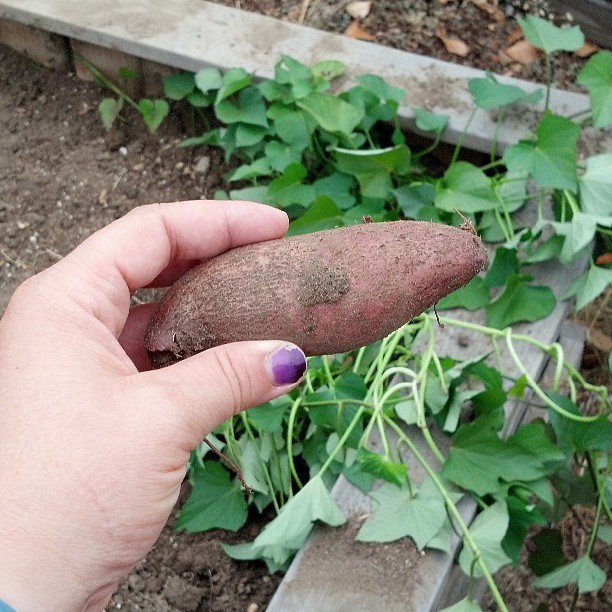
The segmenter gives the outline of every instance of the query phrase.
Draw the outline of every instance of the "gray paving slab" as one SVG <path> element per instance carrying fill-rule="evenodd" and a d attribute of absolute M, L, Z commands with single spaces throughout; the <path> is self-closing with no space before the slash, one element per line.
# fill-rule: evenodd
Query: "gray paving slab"
<path fill-rule="evenodd" d="M 309 65 L 323 59 L 339 59 L 347 65 L 349 77 L 366 73 L 377 74 L 407 92 L 407 106 L 402 107 L 400 116 L 409 125 L 411 121 L 413 105 L 448 114 L 451 120 L 444 140 L 455 142 L 465 127 L 472 107 L 467 85 L 468 79 L 483 75 L 481 71 L 390 48 L 199 0 L 132 0 L 119 2 L 109 0 L 0 0 L 0 17 L 31 25 L 72 38 L 119 50 L 180 69 L 196 71 L 202 67 L 214 65 L 224 69 L 240 65 L 263 79 L 272 76 L 274 65 L 284 53 Z M 499 134 L 499 150 L 513 143 L 537 123 L 537 112 L 523 107 L 509 116 Z M 495 126 L 494 115 L 480 109 L 469 126 L 465 146 L 487 152 Z M 551 97 L 551 108 L 561 114 L 570 114 L 588 109 L 588 99 L 585 95 L 554 90 Z M 515 84 L 529 91 L 540 86 L 520 80 L 500 77 L 501 82 Z"/>

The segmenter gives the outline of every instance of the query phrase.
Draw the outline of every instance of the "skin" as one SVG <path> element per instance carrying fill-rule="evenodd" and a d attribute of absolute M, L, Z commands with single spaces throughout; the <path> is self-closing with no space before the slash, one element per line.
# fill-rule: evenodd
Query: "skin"
<path fill-rule="evenodd" d="M 25 282 L 15 292 L 0 323 L 0 538 L 3 562 L 0 577 L 0 598 L 18 610 L 101 610 L 118 584 L 154 544 L 178 497 L 190 453 L 213 428 L 239 411 L 286 393 L 295 385 L 275 386 L 270 373 L 268 357 L 280 347 L 294 346 L 278 341 L 241 342 L 215 348 L 164 369 L 151 371 L 141 339 L 153 308 L 149 306 L 130 308 L 130 293 L 144 286 L 167 286 L 194 265 L 239 245 L 282 237 L 289 225 L 285 213 L 262 205 L 242 202 L 195 202 L 142 206 L 95 234 L 57 264 Z"/>

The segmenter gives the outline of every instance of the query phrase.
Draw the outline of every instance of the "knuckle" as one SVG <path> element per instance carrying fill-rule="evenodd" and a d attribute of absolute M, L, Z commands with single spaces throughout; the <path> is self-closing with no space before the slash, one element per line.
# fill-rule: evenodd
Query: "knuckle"
<path fill-rule="evenodd" d="M 227 389 L 232 405 L 234 414 L 237 414 L 246 405 L 251 394 L 250 390 L 251 382 L 248 370 L 240 361 L 236 356 L 225 350 L 214 350 L 211 355 L 215 361 L 215 365 L 219 372 L 223 382 L 222 383 Z"/>

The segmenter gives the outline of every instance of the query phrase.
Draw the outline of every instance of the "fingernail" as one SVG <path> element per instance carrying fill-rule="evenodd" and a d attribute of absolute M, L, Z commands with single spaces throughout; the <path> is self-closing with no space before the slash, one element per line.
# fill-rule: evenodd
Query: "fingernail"
<path fill-rule="evenodd" d="M 275 350 L 267 355 L 266 360 L 266 369 L 269 377 L 273 385 L 278 386 L 282 386 L 295 383 L 300 380 L 306 370 L 306 358 L 302 350 L 294 346 L 286 346 Z"/>

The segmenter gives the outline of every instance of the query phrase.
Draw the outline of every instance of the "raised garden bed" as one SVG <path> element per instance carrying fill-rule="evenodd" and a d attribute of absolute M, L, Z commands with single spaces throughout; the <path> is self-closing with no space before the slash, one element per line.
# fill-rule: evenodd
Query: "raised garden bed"
<path fill-rule="evenodd" d="M 97 133 L 96 145 L 110 149 L 111 156 L 96 152 L 90 166 L 92 175 L 98 177 L 94 192 L 100 187 L 96 202 L 88 195 L 89 207 L 83 207 L 79 197 L 86 193 L 78 177 L 83 171 L 82 156 L 71 155 L 80 165 L 69 178 L 72 189 L 68 192 L 58 180 L 56 201 L 46 203 L 51 218 L 64 230 L 71 228 L 68 242 L 55 242 L 53 227 L 43 223 L 38 202 L 48 196 L 48 169 L 41 169 L 38 182 L 43 194 L 38 199 L 32 191 L 25 197 L 21 185 L 15 182 L 4 197 L 8 199 L 26 197 L 24 204 L 28 209 L 23 219 L 13 219 L 18 204 L 3 207 L 11 241 L 6 252 L 5 300 L 18 279 L 26 277 L 39 266 L 43 267 L 68 250 L 83 236 L 134 205 L 154 200 L 183 199 L 189 197 L 210 197 L 218 184 L 219 156 L 212 155 L 213 164 L 207 174 L 198 176 L 193 152 L 177 152 L 173 146 L 182 135 L 176 124 L 163 126 L 160 154 L 155 157 L 147 150 L 158 142 L 157 137 L 133 136 L 132 142 L 123 130 L 103 133 L 92 110 L 95 102 L 88 97 L 81 109 L 87 121 L 78 133 L 65 127 L 71 134 L 72 144 L 79 143 L 86 150 L 92 133 Z M 351 542 L 346 536 L 354 534 L 363 514 L 370 511 L 369 501 L 341 479 L 333 490 L 335 498 L 352 519 L 343 530 L 319 530 L 300 554 L 270 605 L 273 610 L 302 609 L 306 606 L 332 610 L 348 605 L 356 609 L 405 609 L 407 597 L 412 597 L 414 609 L 434 609 L 458 599 L 462 586 L 451 594 L 445 588 L 452 569 L 452 555 L 427 552 L 423 558 L 406 539 L 381 551 L 373 546 Z M 416 94 L 431 96 L 435 84 L 439 97 L 428 98 L 430 109 L 446 109 L 451 116 L 450 141 L 456 140 L 469 113 L 465 101 L 465 79 L 474 73 L 466 69 L 459 80 L 454 75 L 455 68 L 401 53 L 381 63 L 383 70 L 395 75 L 391 80 Z M 210 58 L 197 60 L 191 49 L 190 56 L 176 54 L 176 44 L 171 44 L 160 22 L 145 24 L 152 29 L 126 42 L 125 32 L 116 33 L 115 26 L 94 13 L 87 16 L 88 25 L 71 25 L 61 21 L 53 21 L 53 31 L 91 43 L 108 44 L 125 52 L 129 50 L 140 60 L 155 60 L 176 67 L 197 69 L 204 63 L 217 63 L 223 67 L 240 64 L 248 66 L 248 61 L 232 63 L 227 57 L 211 62 Z M 167 591 L 174 593 L 184 587 L 186 598 L 176 603 L 167 598 L 158 605 L 190 609 L 244 609 L 244 603 L 265 605 L 264 596 L 238 597 L 235 605 L 221 598 L 212 600 L 212 577 L 207 595 L 205 585 L 197 585 L 196 592 L 180 585 L 186 580 L 183 575 L 166 583 Z M 336 56 L 346 61 L 345 54 L 360 59 L 351 68 L 357 72 L 376 71 L 371 68 L 381 57 L 382 51 L 359 41 L 346 47 L 334 38 L 324 38 L 328 52 L 312 51 L 314 60 Z M 567 312 L 565 305 L 559 304 L 553 315 L 540 324 L 527 326 L 526 332 L 547 343 L 558 339 Z M 441 350 L 462 358 L 482 350 L 475 338 L 445 329 Z M 583 264 L 579 262 L 570 271 L 548 266 L 539 270 L 558 295 L 562 295 Z M 473 147 L 486 149 L 491 137 L 492 123 L 488 113 L 479 113 L 467 135 Z M 238 24 L 236 13 L 217 8 L 207 16 L 214 25 L 214 34 L 232 40 L 231 26 Z M 48 103 L 47 92 L 33 88 L 29 94 L 41 108 L 31 111 L 24 98 L 12 113 L 14 131 L 20 114 L 31 114 L 31 121 L 37 123 L 39 114 Z M 1 14 L 27 22 L 45 25 L 26 10 L 29 6 L 47 4 L 34 2 L 0 2 L 7 12 Z M 394 576 L 411 584 L 410 593 L 389 590 L 385 580 L 368 581 L 363 577 L 371 572 L 372 562 L 381 576 Z M 586 102 L 583 96 L 554 92 L 555 107 L 560 111 L 581 110 Z M 546 364 L 545 357 L 520 353 L 534 379 L 541 374 Z M 109 189 L 109 175 L 100 175 L 99 161 L 103 167 L 111 159 L 122 164 Z M 524 117 L 517 118 L 513 128 L 501 138 L 501 148 L 512 142 L 518 132 L 524 132 Z M 286 42 L 279 36 L 272 48 L 289 52 L 305 40 Z M 121 597 L 137 589 L 138 580 L 134 578 L 123 587 Z M 264 66 L 258 64 L 255 70 L 261 77 L 271 74 L 271 60 Z M 311 41 L 321 41 L 320 35 L 299 28 L 299 33 Z M 354 574 L 348 574 L 344 561 L 348 554 L 352 555 Z M 523 416 L 518 411 L 507 432 L 511 433 Z M 206 581 L 206 565 L 199 570 L 187 569 Z M 21 161 L 25 168 L 33 164 L 30 151 Z M 110 65 L 125 61 L 125 55 L 111 57 Z M 464 517 L 469 518 L 475 509 L 463 506 Z M 584 143 L 594 151 L 606 143 Z M 410 110 L 406 109 L 402 117 L 410 124 Z M 129 605 L 118 599 L 114 604 L 125 609 Z M 264 30 L 257 21 L 254 27 L 260 36 Z M 82 51 L 95 53 L 97 48 L 80 47 Z M 224 16 L 219 22 L 211 18 L 211 14 Z M 19 136 L 10 145 L 19 149 Z M 147 72 L 142 63 L 136 62 L 135 67 Z M 134 150 L 139 151 L 137 160 L 130 158 Z M 75 148 L 62 144 L 67 154 Z M 155 44 L 162 44 L 162 51 L 154 51 Z M 404 565 L 401 570 L 396 566 L 399 558 Z M 53 115 L 62 112 L 51 105 Z M 33 232 L 28 236 L 22 232 L 31 228 Z M 332 39 L 339 46 L 334 53 Z M 35 139 L 46 140 L 37 132 Z M 98 217 L 98 204 L 104 213 Z M 92 213 L 97 213 L 92 224 L 90 219 Z M 96 65 L 95 56 L 87 56 Z M 152 71 L 164 72 L 163 66 Z M 413 89 L 417 78 L 419 90 Z M 263 591 L 269 594 L 269 583 Z M 406 73 L 419 75 L 407 78 Z"/>

